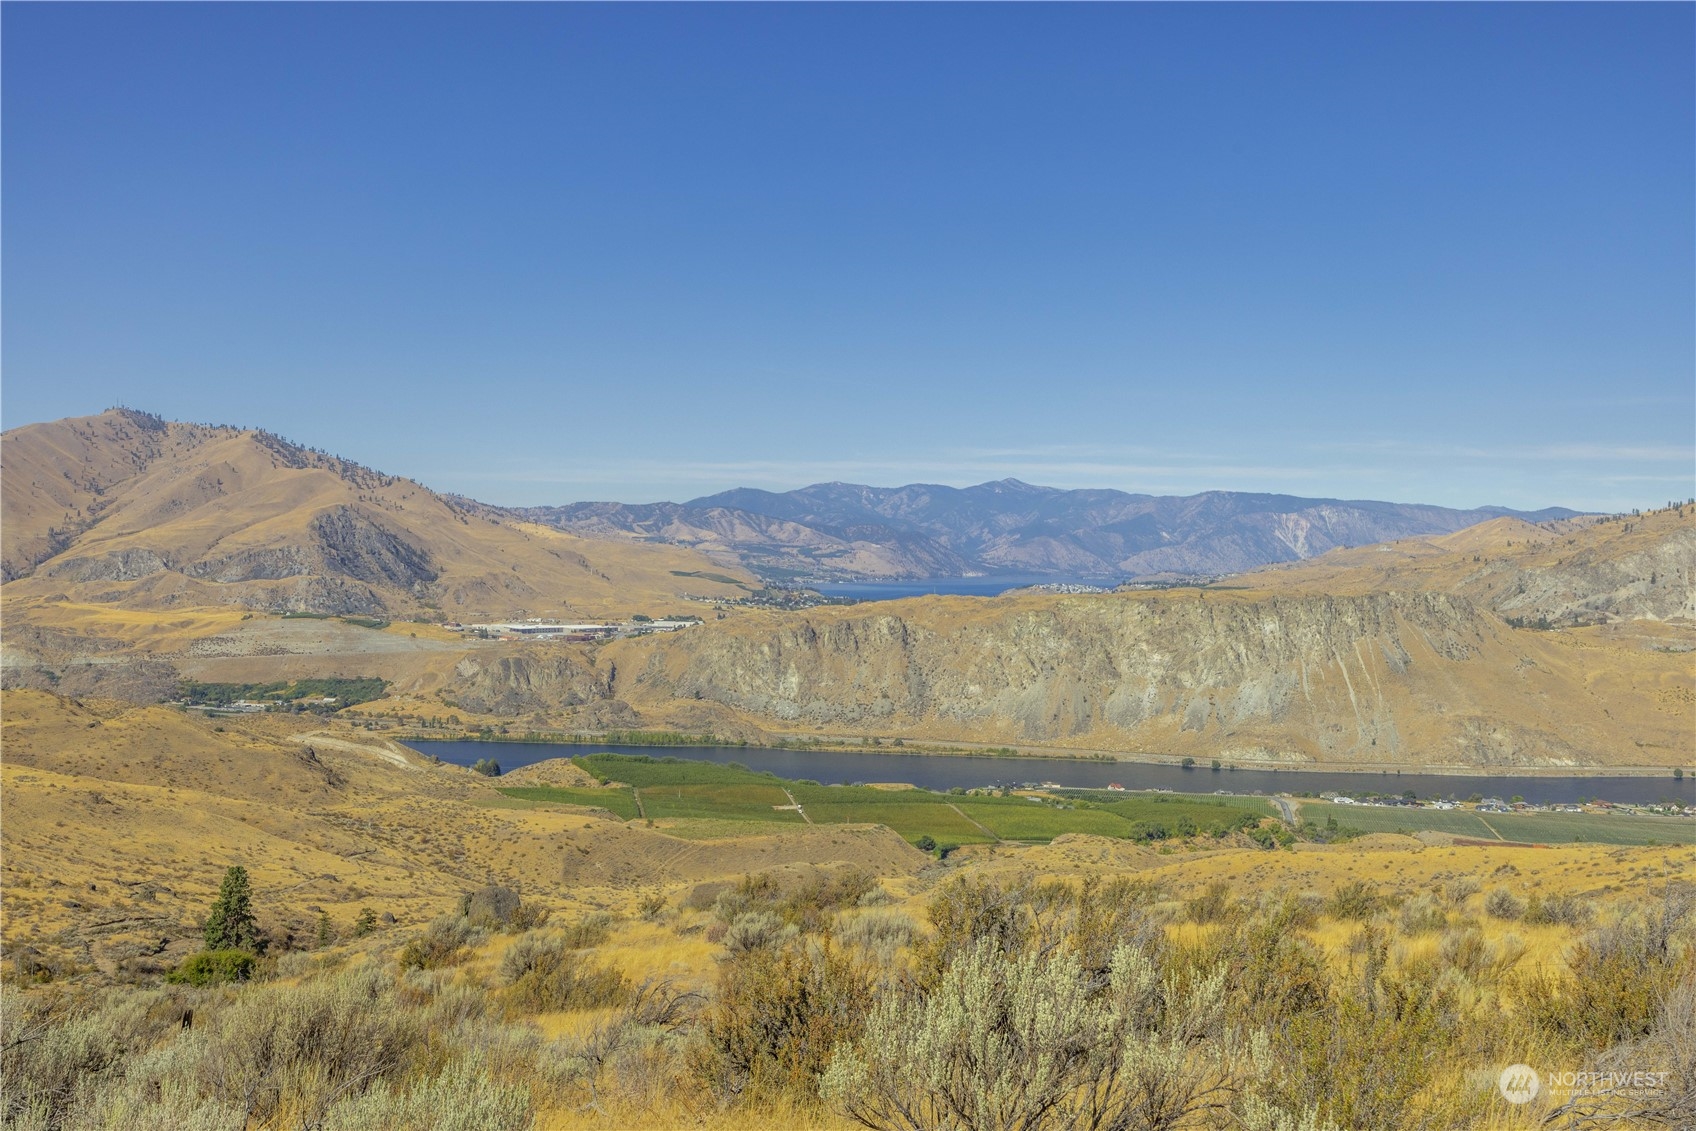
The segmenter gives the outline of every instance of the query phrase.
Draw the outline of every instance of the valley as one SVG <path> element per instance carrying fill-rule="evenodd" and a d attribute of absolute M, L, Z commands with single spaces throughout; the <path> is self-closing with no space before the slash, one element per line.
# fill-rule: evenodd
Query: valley
<path fill-rule="evenodd" d="M 1218 1061 L 1232 1106 L 1300 1103 L 1256 1079 L 1331 1087 L 1329 1060 L 1299 1070 L 1284 1026 L 1337 1025 L 1366 942 L 1382 949 L 1372 993 L 1399 994 L 1438 972 L 1460 997 L 1442 1034 L 1469 1034 L 1462 1050 L 1437 1033 L 1376 1044 L 1369 1029 L 1344 1026 L 1338 1055 L 1394 1068 L 1396 1082 L 1333 1095 L 1324 1109 L 1351 1121 L 1360 1104 L 1398 1113 L 1438 1106 L 1466 1125 L 1507 1131 L 1539 1125 L 1558 1098 L 1521 1110 L 1463 1070 L 1469 1056 L 1583 1063 L 1582 1045 L 1550 1017 L 1613 1025 L 1624 1003 L 1576 1000 L 1587 979 L 1604 977 L 1583 940 L 1635 938 L 1643 920 L 1689 930 L 1681 893 L 1696 868 L 1693 846 L 1492 842 L 1469 827 L 1407 835 L 1373 821 L 1403 811 L 1350 807 L 1339 833 L 1304 799 L 1295 830 L 1262 798 L 1053 792 L 1039 799 L 818 785 L 696 763 L 596 754 L 544 761 L 494 779 L 425 758 L 341 719 L 272 713 L 204 719 L 167 708 L 80 704 L 40 691 L 3 692 L 5 936 L 9 1101 L 42 1104 L 72 1126 L 110 1126 L 122 1113 L 157 1112 L 182 1127 L 227 1120 L 242 1109 L 241 1079 L 266 1083 L 256 1122 L 281 1126 L 288 1111 L 319 1111 L 334 1126 L 360 1126 L 344 1083 L 369 1072 L 380 1123 L 420 1127 L 468 1109 L 499 1126 L 850 1127 L 836 1074 L 850 1042 L 873 1039 L 887 1021 L 868 1011 L 812 1051 L 742 1030 L 742 1020 L 824 1024 L 822 992 L 869 1003 L 889 994 L 943 992 L 925 971 L 962 962 L 955 949 L 1006 921 L 1019 939 L 1047 938 L 1079 961 L 1122 961 L 1138 945 L 1171 973 L 1226 964 L 1247 981 L 1225 996 L 1226 1018 L 1195 1040 L 1212 1050 L 1238 1026 L 1261 1027 L 1271 1041 L 1254 1061 Z M 265 953 L 250 984 L 227 987 L 160 983 L 199 951 L 204 917 L 229 863 L 244 865 Z M 1663 1064 L 1688 1013 L 1625 1015 L 1644 1034 L 1636 1053 Z M 392 1051 L 376 1061 L 298 1031 L 300 1008 Z M 721 1078 L 718 1066 L 753 1055 L 796 1066 L 795 1084 Z M 243 1026 L 256 1021 L 308 1071 L 285 1070 Z M 1292 963 L 1277 999 L 1255 990 L 1267 962 Z M 1679 970 L 1645 958 L 1637 974 L 1665 994 Z M 475 1086 L 478 1049 L 502 1049 L 491 1083 Z M 210 1055 L 249 1065 L 235 1081 L 200 1069 Z M 1510 836 L 1548 816 L 1487 818 Z M 1649 1093 L 1656 1104 L 1684 1103 L 1682 1084 Z M 1242 937 L 1277 939 L 1271 952 L 1233 949 Z M 1273 1078 L 1253 1065 L 1291 1065 Z"/>
<path fill-rule="evenodd" d="M 258 433 L 180 424 L 117 409 L 102 416 L 14 430 L 3 445 L 7 489 L 4 685 L 142 702 L 171 700 L 180 681 L 255 683 L 308 678 L 383 679 L 389 692 L 371 722 L 456 717 L 461 727 L 576 732 L 667 730 L 758 743 L 789 741 L 948 743 L 1161 760 L 1216 759 L 1244 767 L 1579 773 L 1590 767 L 1665 772 L 1688 761 L 1695 718 L 1696 505 L 1624 516 L 1492 517 L 1462 530 L 1347 548 L 1210 582 L 1087 593 L 1017 591 L 992 598 L 948 596 L 784 609 L 749 603 L 754 577 L 670 546 L 576 538 Z M 333 534 L 352 514 L 399 539 L 388 550 Z M 539 633 L 548 622 L 580 629 L 549 640 L 491 639 Z M 858 505 L 888 507 L 896 495 L 871 495 Z M 908 512 L 937 505 L 903 495 Z M 644 636 L 656 624 L 685 631 Z"/>
<path fill-rule="evenodd" d="M 0 2 L 0 283 L 0 1131 L 1696 1131 L 1696 238 L 1696 3 L 1625 4 L 75 4 Z"/>
<path fill-rule="evenodd" d="M 58 1127 L 241 1125 L 253 1126 L 446 1127 L 462 1108 L 492 1127 L 846 1127 L 882 1100 L 859 1066 L 907 1022 L 872 1011 L 872 1001 L 941 1002 L 973 961 L 1008 979 L 1050 953 L 1031 986 L 1069 987 L 1075 963 L 1142 964 L 1184 985 L 1236 971 L 1215 1005 L 1192 1002 L 1171 1016 L 1215 1020 L 1193 1039 L 1235 1126 L 1403 1126 L 1417 1112 L 1444 1112 L 1433 1125 L 1528 1129 L 1551 1107 L 1511 1108 L 1451 1050 L 1585 1064 L 1591 1046 L 1558 1017 L 1629 1028 L 1643 1057 L 1676 1049 L 1687 942 L 1631 968 L 1654 992 L 1627 1020 L 1582 989 L 1608 977 L 1592 946 L 1633 946 L 1647 923 L 1686 939 L 1696 836 L 1690 736 L 1696 733 L 1696 506 L 1617 516 L 1502 517 L 1214 578 L 1099 591 L 1034 590 L 831 604 L 771 597 L 751 570 L 697 549 L 567 533 L 254 432 L 182 425 L 121 411 L 7 433 L 0 835 L 8 1089 Z M 190 984 L 208 967 L 207 918 L 239 867 L 258 933 L 231 986 Z M 285 1063 L 244 1026 L 287 1035 L 304 1004 L 395 1052 L 373 1062 L 304 1035 Z M 1439 992 L 1442 1026 L 1372 1028 L 1355 1015 L 1362 992 L 1373 1009 Z M 1317 1061 L 1294 1043 L 1320 1030 L 1350 1034 Z M 1397 1066 L 1383 1087 L 1344 1085 L 1366 1061 Z M 1300 995 L 1266 995 L 1261 954 Z"/>

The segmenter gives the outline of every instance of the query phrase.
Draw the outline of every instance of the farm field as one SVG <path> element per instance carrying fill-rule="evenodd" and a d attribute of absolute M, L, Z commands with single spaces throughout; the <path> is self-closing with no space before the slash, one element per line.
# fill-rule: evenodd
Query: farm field
<path fill-rule="evenodd" d="M 926 803 L 880 805 L 862 802 L 839 804 L 827 802 L 807 804 L 806 811 L 815 823 L 880 824 L 890 828 L 912 843 L 927 835 L 942 845 L 960 845 L 992 842 L 992 838 L 955 810 L 934 798 Z"/>
<path fill-rule="evenodd" d="M 1105 809 L 1129 821 L 1161 823 L 1170 826 L 1186 816 L 1201 830 L 1222 823 L 1229 824 L 1245 812 L 1257 817 L 1278 815 L 1276 808 L 1264 798 L 1241 796 L 1205 796 L 1172 794 L 1128 798 L 1100 805 Z"/>
<path fill-rule="evenodd" d="M 741 821 L 766 821 L 787 824 L 804 824 L 802 816 L 791 808 L 781 808 L 791 803 L 779 785 L 754 782 L 712 785 L 654 784 L 641 788 L 639 792 L 642 810 L 648 818 L 707 819 Z"/>
<path fill-rule="evenodd" d="M 1696 822 L 1670 817 L 1559 813 L 1505 814 L 1482 814 L 1464 810 L 1445 811 L 1368 806 L 1340 806 L 1321 801 L 1296 802 L 1300 818 L 1323 825 L 1327 817 L 1335 817 L 1339 825 L 1371 832 L 1410 832 L 1426 830 L 1482 839 L 1548 844 L 1587 843 L 1630 845 L 1665 844 L 1696 844 Z"/>
<path fill-rule="evenodd" d="M 504 787 L 499 792 L 510 798 L 531 802 L 578 805 L 604 808 L 627 820 L 637 818 L 638 811 L 631 789 L 623 787 L 592 789 L 561 787 Z"/>
<path fill-rule="evenodd" d="M 655 786 L 694 786 L 768 784 L 778 781 L 775 777 L 757 773 L 741 766 L 675 758 L 602 753 L 574 757 L 572 761 L 603 782 L 617 782 L 643 789 Z"/>
<path fill-rule="evenodd" d="M 627 820 L 643 817 L 677 823 L 677 834 L 696 839 L 745 834 L 747 824 L 874 824 L 887 826 L 912 844 L 927 836 L 945 848 L 1007 840 L 1045 843 L 1070 832 L 1134 839 L 1189 829 L 1202 832 L 1228 825 L 1243 815 L 1272 816 L 1276 813 L 1264 799 L 1177 795 L 1119 799 L 1104 793 L 1105 804 L 1070 796 L 1064 806 L 1023 796 L 1003 797 L 948 795 L 917 789 L 822 785 L 811 781 L 787 781 L 738 766 L 632 755 L 594 754 L 574 759 L 578 766 L 609 785 L 599 789 L 563 787 L 506 787 L 499 792 L 514 800 L 604 807 Z M 805 809 L 805 816 L 787 807 L 791 795 Z"/>
<path fill-rule="evenodd" d="M 629 755 L 593 754 L 574 759 L 585 771 L 610 784 L 602 788 L 504 787 L 499 792 L 517 801 L 602 807 L 628 821 L 640 817 L 689 823 L 685 835 L 693 839 L 738 835 L 752 822 L 788 826 L 804 824 L 882 824 L 913 844 L 927 836 L 946 848 L 1002 840 L 1044 843 L 1069 832 L 1142 840 L 1206 834 L 1239 826 L 1246 819 L 1279 816 L 1271 800 L 1255 796 L 1196 794 L 1146 794 L 1129 796 L 1105 791 L 1059 790 L 1066 807 L 1024 796 L 999 797 L 948 795 L 917 789 L 822 785 L 809 781 L 791 782 L 734 765 Z M 1480 839 L 1545 844 L 1590 843 L 1627 845 L 1696 844 L 1696 823 L 1674 818 L 1591 814 L 1481 814 L 1471 811 L 1334 805 L 1326 801 L 1294 801 L 1299 819 L 1319 825 L 1334 817 L 1340 827 L 1369 833 L 1430 831 Z M 805 816 L 788 807 L 791 795 L 805 809 Z"/>
<path fill-rule="evenodd" d="M 1083 833 L 1106 836 L 1127 837 L 1134 831 L 1131 823 L 1111 811 L 1098 809 L 1059 809 L 1047 803 L 1034 803 L 1023 797 L 989 799 L 979 798 L 962 799 L 958 804 L 959 809 L 1002 839 L 1038 842 L 1047 842 L 1064 833 Z"/>

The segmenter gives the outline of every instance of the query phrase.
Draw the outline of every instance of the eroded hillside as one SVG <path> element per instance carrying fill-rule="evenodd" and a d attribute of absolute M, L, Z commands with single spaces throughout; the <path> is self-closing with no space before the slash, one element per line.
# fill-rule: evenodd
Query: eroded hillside
<path fill-rule="evenodd" d="M 25 426 L 6 433 L 1 451 L 4 499 L 3 568 L 10 598 L 55 599 L 171 610 L 236 604 L 249 609 L 429 616 L 442 620 L 541 615 L 623 615 L 645 602 L 681 600 L 680 593 L 739 596 L 746 574 L 725 582 L 698 574 L 725 570 L 684 549 L 593 541 L 500 517 L 487 508 L 455 503 L 410 480 L 389 476 L 259 431 L 168 422 L 132 410 L 114 409 L 98 416 Z"/>
<path fill-rule="evenodd" d="M 626 643 L 604 654 L 618 668 L 615 693 L 643 710 L 696 701 L 719 704 L 784 729 L 953 738 L 1287 762 L 1476 766 L 1658 765 L 1687 761 L 1696 727 L 1696 674 L 1692 671 L 1691 580 L 1696 537 L 1695 509 L 1550 530 L 1506 519 L 1455 535 L 1332 554 L 1302 567 L 1243 576 L 1214 588 L 1067 597 L 1016 595 L 994 600 L 931 598 L 739 621 L 675 641 Z M 1587 626 L 1558 630 L 1563 614 Z"/>
<path fill-rule="evenodd" d="M 621 645 L 619 692 L 638 706 L 670 700 L 708 700 L 793 728 L 1162 752 L 1249 761 L 1488 765 L 1670 764 L 1688 756 L 1691 713 L 1689 658 L 1601 640 L 1514 629 L 1462 596 L 1432 593 L 1284 596 L 1192 591 L 1173 595 L 896 603 L 871 611 L 831 612 L 785 622 L 753 622 L 655 646 Z"/>

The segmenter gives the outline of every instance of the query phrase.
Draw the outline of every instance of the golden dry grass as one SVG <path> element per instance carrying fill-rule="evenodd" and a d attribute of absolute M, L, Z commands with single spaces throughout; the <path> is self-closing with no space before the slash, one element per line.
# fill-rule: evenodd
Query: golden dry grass
<path fill-rule="evenodd" d="M 743 571 L 716 565 L 694 552 L 670 546 L 588 540 L 543 527 L 498 520 L 480 508 L 456 507 L 414 481 L 384 476 L 332 458 L 301 451 L 285 457 L 255 432 L 172 423 L 150 430 L 116 409 L 98 416 L 24 426 L 6 433 L 3 455 L 4 557 L 11 577 L 36 572 L 7 584 L 15 596 L 47 598 L 63 594 L 74 604 L 121 604 L 131 608 L 247 606 L 278 607 L 302 591 L 303 578 L 220 582 L 168 569 L 129 580 L 77 580 L 79 571 L 53 577 L 57 564 L 121 554 L 153 554 L 171 563 L 238 559 L 244 554 L 302 549 L 308 559 L 316 552 L 312 524 L 332 513 L 345 514 L 428 555 L 440 609 L 459 620 L 522 616 L 621 617 L 642 611 L 655 616 L 685 607 L 682 593 L 735 597 L 746 589 L 672 571 L 726 574 L 756 585 Z M 393 613 L 421 608 L 408 590 L 369 580 Z M 19 604 L 8 615 L 37 616 L 54 629 L 67 627 L 39 608 Z M 68 543 L 50 556 L 49 530 L 74 532 Z"/>
<path fill-rule="evenodd" d="M 265 927 L 306 939 L 323 909 L 343 932 L 364 908 L 396 916 L 392 939 L 452 907 L 459 894 L 492 881 L 507 883 L 562 914 L 630 908 L 639 893 L 658 889 L 678 897 L 695 883 L 775 867 L 852 862 L 892 875 L 910 870 L 924 858 L 887 830 L 798 827 L 779 836 L 745 836 L 718 842 L 689 841 L 560 807 L 512 809 L 488 780 L 457 767 L 438 766 L 363 730 L 310 717 L 258 716 L 209 719 L 167 708 L 110 704 L 98 710 L 48 693 L 14 690 L 3 693 L 3 844 L 4 936 L 109 972 L 159 931 L 173 940 L 159 960 L 175 960 L 196 946 L 196 926 L 229 863 L 249 867 Z"/>
<path fill-rule="evenodd" d="M 1675 879 L 1696 880 L 1696 847 L 1436 845 L 1391 833 L 1283 852 L 1240 847 L 1165 851 L 1075 834 L 1043 846 L 989 845 L 960 850 L 942 867 L 878 829 L 802 828 L 771 836 L 692 842 L 557 807 L 508 809 L 490 783 L 463 770 L 431 765 L 357 728 L 325 720 L 260 717 L 218 722 L 163 709 L 80 705 L 44 693 L 12 691 L 0 698 L 5 748 L 1 942 L 14 956 L 25 945 L 88 980 L 170 964 L 198 946 L 197 926 L 228 863 L 248 866 L 262 925 L 306 943 L 323 909 L 340 935 L 326 959 L 364 951 L 386 958 L 465 892 L 492 880 L 513 886 L 553 914 L 545 932 L 591 914 L 611 915 L 610 934 L 591 955 L 632 979 L 671 978 L 681 988 L 707 990 L 717 979 L 724 947 L 710 939 L 712 888 L 689 900 L 699 883 L 730 882 L 759 871 L 799 884 L 822 866 L 867 865 L 880 873 L 888 909 L 923 923 L 940 886 L 957 877 L 1045 880 L 1130 875 L 1159 885 L 1174 941 L 1196 945 L 1221 928 L 1184 922 L 1181 902 L 1219 881 L 1244 900 L 1310 893 L 1320 899 L 1363 879 L 1394 900 L 1441 894 L 1452 922 L 1474 924 L 1493 945 L 1514 934 L 1525 949 L 1514 970 L 1556 967 L 1578 934 L 1574 928 L 1492 920 L 1482 902 L 1499 885 L 1520 894 L 1578 893 L 1602 915 Z M 600 1113 L 575 1107 L 539 1111 L 542 1127 L 844 1127 L 839 1116 L 818 1106 L 717 1109 L 698 1089 L 657 1098 L 612 1096 Z M 497 986 L 500 961 L 515 936 L 496 933 L 450 976 L 467 988 Z M 1349 966 L 1357 924 L 1324 917 L 1306 933 L 1341 971 Z M 582 1037 L 603 1015 L 594 1010 L 527 1018 L 545 1040 Z M 1438 946 L 1435 935 L 1395 936 L 1390 963 L 1397 969 Z M 367 938 L 353 939 L 347 930 L 364 907 L 396 916 Z M 1449 900 L 1450 884 L 1469 877 L 1477 890 Z M 1510 1113 L 1491 1126 L 1522 1128 Z M 641 908 L 655 894 L 664 906 Z"/>

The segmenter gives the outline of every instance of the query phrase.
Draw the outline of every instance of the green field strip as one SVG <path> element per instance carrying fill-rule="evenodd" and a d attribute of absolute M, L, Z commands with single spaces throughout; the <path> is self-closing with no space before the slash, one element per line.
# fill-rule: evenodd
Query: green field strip
<path fill-rule="evenodd" d="M 928 804 L 899 804 L 885 805 L 856 801 L 844 803 L 807 803 L 807 811 L 817 823 L 879 824 L 890 828 L 911 842 L 926 834 L 943 844 L 987 843 L 993 840 L 958 812 L 934 799 Z"/>
<path fill-rule="evenodd" d="M 598 789 L 557 787 L 502 787 L 498 791 L 507 797 L 527 801 L 604 808 L 626 820 L 633 819 L 638 815 L 637 804 L 629 788 L 602 788 Z"/>
<path fill-rule="evenodd" d="M 643 809 L 648 818 L 695 818 L 805 824 L 800 814 L 788 808 L 789 801 L 781 787 L 769 784 L 695 785 L 651 784 L 642 788 Z"/>
<path fill-rule="evenodd" d="M 1370 832 L 1401 832 L 1434 831 L 1483 840 L 1503 840 L 1525 843 L 1557 844 L 1583 842 L 1642 846 L 1652 841 L 1665 844 L 1696 844 L 1696 822 L 1680 818 L 1587 813 L 1492 813 L 1487 818 L 1471 810 L 1448 811 L 1386 806 L 1340 806 L 1324 802 L 1304 801 L 1300 803 L 1300 817 L 1316 824 L 1324 824 L 1327 817 L 1334 817 L 1339 826 Z"/>
<path fill-rule="evenodd" d="M 955 802 L 963 813 L 984 826 L 1000 839 L 1044 842 L 1066 833 L 1082 833 L 1124 838 L 1132 832 L 1131 824 L 1115 813 L 1102 809 L 1058 809 L 1045 803 L 1035 803 L 1023 798 L 1001 799 L 963 799 Z"/>

